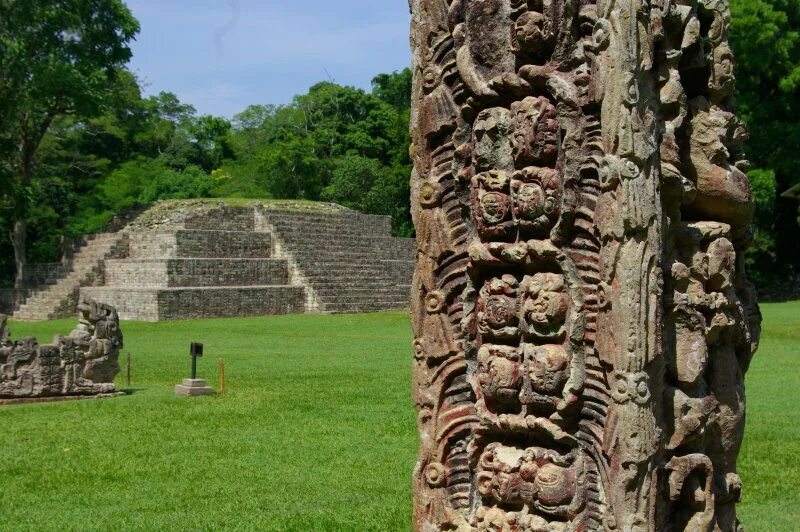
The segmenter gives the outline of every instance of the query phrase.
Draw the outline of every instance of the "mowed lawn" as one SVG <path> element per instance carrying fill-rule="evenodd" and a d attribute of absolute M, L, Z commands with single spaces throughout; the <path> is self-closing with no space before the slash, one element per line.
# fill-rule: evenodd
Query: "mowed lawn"
<path fill-rule="evenodd" d="M 133 355 L 133 395 L 112 399 L 0 407 L 0 530 L 305 530 L 409 530 L 411 505 L 410 478 L 417 447 L 415 417 L 410 397 L 410 324 L 405 312 L 321 317 L 311 315 L 146 324 L 124 323 L 126 350 Z M 749 405 L 747 435 L 740 462 L 746 495 L 739 512 L 748 531 L 800 530 L 800 303 L 764 305 L 765 327 L 763 344 L 748 376 Z M 200 374 L 217 387 L 216 358 L 225 359 L 227 392 L 221 398 L 174 398 L 172 388 L 188 371 L 190 341 L 204 342 L 206 355 L 199 363 Z M 72 329 L 74 319 L 40 324 L 12 324 L 13 336 L 34 335 L 43 340 Z"/>

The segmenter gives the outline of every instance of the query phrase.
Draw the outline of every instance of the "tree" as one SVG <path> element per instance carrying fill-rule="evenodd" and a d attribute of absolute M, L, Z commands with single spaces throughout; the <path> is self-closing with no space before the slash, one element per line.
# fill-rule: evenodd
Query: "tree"
<path fill-rule="evenodd" d="M 0 146 L 7 184 L 3 188 L 13 205 L 13 241 L 16 269 L 15 288 L 23 288 L 27 254 L 27 223 L 32 197 L 32 180 L 38 150 L 44 137 L 56 119 L 68 115 L 92 116 L 98 114 L 109 97 L 111 83 L 120 69 L 132 57 L 128 45 L 140 29 L 138 23 L 122 0 L 0 0 L 0 125 Z"/>
<path fill-rule="evenodd" d="M 374 79 L 372 93 L 327 82 L 317 83 L 305 94 L 296 96 L 291 104 L 284 106 L 251 106 L 234 118 L 231 140 L 237 159 L 226 161 L 225 169 L 232 177 L 220 191 L 227 193 L 255 195 L 260 186 L 270 197 L 334 201 L 363 212 L 392 215 L 396 234 L 408 235 L 412 232 L 410 213 L 408 178 L 411 172 L 411 162 L 408 154 L 410 109 L 410 70 L 380 75 Z"/>
<path fill-rule="evenodd" d="M 738 113 L 752 131 L 747 150 L 755 169 L 749 173 L 752 182 L 756 204 L 755 241 L 747 259 L 756 284 L 764 285 L 800 273 L 800 248 L 795 243 L 799 230 L 796 217 L 796 202 L 778 197 L 781 193 L 800 181 L 800 159 L 796 156 L 800 148 L 800 123 L 796 118 L 800 112 L 800 12 L 796 0 L 732 0 L 731 42 L 737 59 L 736 73 Z"/>
<path fill-rule="evenodd" d="M 402 112 L 410 109 L 411 105 L 412 79 L 412 71 L 408 68 L 388 74 L 379 74 L 372 80 L 373 94 L 393 107 L 398 111 Z"/>

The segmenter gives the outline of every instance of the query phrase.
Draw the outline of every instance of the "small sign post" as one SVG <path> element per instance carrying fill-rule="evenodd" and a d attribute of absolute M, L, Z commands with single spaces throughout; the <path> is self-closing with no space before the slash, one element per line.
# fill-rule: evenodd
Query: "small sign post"
<path fill-rule="evenodd" d="M 197 358 L 203 356 L 203 344 L 197 343 L 191 343 L 190 350 L 190 355 L 192 360 L 191 371 L 191 379 L 196 379 L 197 365 Z"/>
<path fill-rule="evenodd" d="M 191 378 L 183 380 L 183 383 L 175 386 L 175 394 L 181 396 L 190 396 L 209 395 L 214 393 L 213 388 L 207 386 L 205 380 L 197 378 L 197 359 L 203 356 L 203 344 L 193 342 L 190 346 L 191 368 Z"/>

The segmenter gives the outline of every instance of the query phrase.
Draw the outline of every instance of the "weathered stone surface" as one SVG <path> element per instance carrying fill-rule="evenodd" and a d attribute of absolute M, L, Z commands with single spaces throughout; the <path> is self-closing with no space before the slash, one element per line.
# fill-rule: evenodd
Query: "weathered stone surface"
<path fill-rule="evenodd" d="M 216 201 L 161 202 L 138 216 L 119 234 L 98 236 L 79 249 L 70 265 L 46 266 L 37 269 L 38 288 L 14 317 L 21 320 L 41 320 L 73 314 L 80 294 L 116 306 L 121 319 L 149 321 L 219 317 L 250 316 L 307 312 L 365 312 L 407 308 L 414 265 L 414 239 L 391 237 L 391 217 L 362 214 L 330 203 L 273 204 L 254 201 L 238 206 L 227 206 Z M 0 311 L 11 310 L 10 294 L 0 293 Z"/>
<path fill-rule="evenodd" d="M 31 265 L 32 274 L 28 276 L 29 290 L 24 293 L 24 302 L 21 306 L 13 305 L 13 317 L 20 321 L 41 321 L 75 316 L 80 299 L 79 294 L 81 286 L 92 286 L 102 283 L 102 275 L 105 259 L 120 258 L 127 253 L 128 243 L 126 232 L 93 235 L 80 239 L 76 242 L 74 251 L 61 263 L 48 265 Z"/>
<path fill-rule="evenodd" d="M 118 308 L 122 318 L 141 321 L 157 321 L 228 317 L 235 317 L 277 315 L 303 312 L 305 303 L 304 290 L 301 286 L 236 286 L 232 287 L 136 288 L 114 287 L 96 287 L 82 288 L 81 293 L 86 297 L 91 297 L 110 302 Z"/>
<path fill-rule="evenodd" d="M 412 239 L 391 237 L 391 217 L 358 213 L 340 208 L 337 213 L 313 213 L 266 209 L 257 213 L 258 228 L 272 232 L 276 251 L 289 260 L 292 282 L 305 286 L 308 300 L 307 311 L 337 312 L 366 312 L 408 308 L 411 278 L 413 274 L 415 247 Z"/>
<path fill-rule="evenodd" d="M 75 329 L 67 336 L 56 336 L 52 344 L 41 346 L 35 338 L 27 337 L 12 343 L 5 316 L 0 316 L 0 398 L 23 398 L 109 394 L 115 392 L 114 378 L 120 371 L 118 360 L 119 352 L 123 345 L 123 339 L 116 310 L 112 307 L 89 300 L 80 302 L 79 308 L 81 319 Z"/>
<path fill-rule="evenodd" d="M 281 286 L 288 285 L 288 268 L 285 260 L 272 258 L 256 259 L 234 258 L 192 258 L 168 259 L 162 258 L 111 260 L 106 261 L 105 281 L 107 286 L 134 288 L 155 287 L 215 287 L 238 286 L 262 286 L 266 285 Z"/>
<path fill-rule="evenodd" d="M 130 249 L 128 259 L 145 259 L 154 257 L 169 258 L 266 258 L 270 256 L 272 245 L 270 234 L 244 231 L 198 230 L 176 229 L 172 231 L 132 233 L 130 237 Z"/>
<path fill-rule="evenodd" d="M 182 384 L 176 385 L 175 388 L 175 395 L 180 396 L 195 396 L 210 395 L 214 394 L 214 389 L 206 385 L 206 381 L 203 379 L 183 379 Z"/>
<path fill-rule="evenodd" d="M 0 289 L 0 313 L 11 314 L 20 307 L 17 301 L 17 291 L 10 288 L 8 289 Z M 21 296 L 23 299 L 29 297 L 32 291 L 27 289 L 24 289 Z"/>
<path fill-rule="evenodd" d="M 412 210 L 417 231 L 418 259 L 412 293 L 414 332 L 414 399 L 419 413 L 420 455 L 414 478 L 416 530 L 568 531 L 589 530 L 739 530 L 734 507 L 742 492 L 735 462 L 744 430 L 744 375 L 759 341 L 760 314 L 743 266 L 753 208 L 741 146 L 747 131 L 733 114 L 731 53 L 727 41 L 729 14 L 726 1 L 536 0 L 411 0 L 414 59 Z"/>

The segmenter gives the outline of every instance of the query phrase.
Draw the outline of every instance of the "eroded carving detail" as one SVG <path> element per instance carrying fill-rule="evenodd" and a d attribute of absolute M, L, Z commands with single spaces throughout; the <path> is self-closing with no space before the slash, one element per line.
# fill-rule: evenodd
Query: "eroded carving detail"
<path fill-rule="evenodd" d="M 112 307 L 89 300 L 79 303 L 80 320 L 75 329 L 67 336 L 56 336 L 52 344 L 41 346 L 35 338 L 27 337 L 12 343 L 5 316 L 0 316 L 0 398 L 19 398 L 106 394 L 115 392 L 113 380 L 120 370 L 118 358 L 123 341 L 116 310 Z"/>
<path fill-rule="evenodd" d="M 753 207 L 741 147 L 747 132 L 733 113 L 732 53 L 727 43 L 728 9 L 724 0 L 639 2 L 624 0 L 411 0 L 414 60 L 412 204 L 419 250 L 412 306 L 415 331 L 414 397 L 419 413 L 421 448 L 414 480 L 416 530 L 550 531 L 555 530 L 737 530 L 734 506 L 742 489 L 735 465 L 744 423 L 743 376 L 758 343 L 760 315 L 743 267 Z"/>

